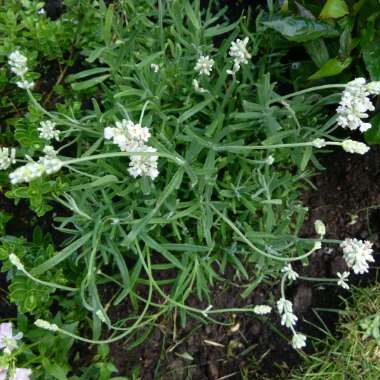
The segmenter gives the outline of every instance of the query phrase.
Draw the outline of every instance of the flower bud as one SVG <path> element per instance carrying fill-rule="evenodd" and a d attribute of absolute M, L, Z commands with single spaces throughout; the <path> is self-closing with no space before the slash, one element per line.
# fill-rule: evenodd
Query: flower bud
<path fill-rule="evenodd" d="M 319 236 L 324 236 L 326 233 L 326 227 L 322 220 L 316 220 L 314 224 L 316 234 L 321 235 Z"/>

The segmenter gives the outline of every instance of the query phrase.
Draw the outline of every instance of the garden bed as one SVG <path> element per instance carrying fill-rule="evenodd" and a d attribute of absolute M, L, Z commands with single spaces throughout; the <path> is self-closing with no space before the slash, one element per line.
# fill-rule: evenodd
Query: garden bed
<path fill-rule="evenodd" d="M 260 320 L 249 314 L 241 314 L 219 320 L 229 324 L 224 327 L 216 324 L 205 325 L 190 319 L 186 328 L 178 327 L 172 319 L 161 321 L 144 343 L 130 351 L 128 342 L 121 341 L 111 346 L 111 355 L 122 375 L 130 375 L 135 367 L 141 368 L 141 379 L 171 378 L 176 379 L 192 378 L 197 379 L 241 379 L 242 373 L 250 379 L 263 379 L 286 378 L 290 368 L 302 365 L 302 358 L 287 342 L 281 334 L 287 335 L 287 331 L 280 324 L 279 317 L 273 313 L 270 319 Z M 374 146 L 365 157 L 348 156 L 340 151 L 321 156 L 321 163 L 327 169 L 313 179 L 314 188 L 305 189 L 302 197 L 305 206 L 309 208 L 308 220 L 303 229 L 303 237 L 314 235 L 314 220 L 323 220 L 327 227 L 326 238 L 345 240 L 347 236 L 372 240 L 377 251 L 380 247 L 380 222 L 378 205 L 380 205 L 380 149 Z M 337 310 L 343 307 L 342 297 L 349 298 L 349 292 L 319 283 L 299 281 L 289 289 L 288 294 L 293 303 L 296 313 L 300 316 L 299 329 L 311 337 L 324 338 L 319 328 L 334 335 L 338 318 Z M 268 300 L 279 298 L 279 288 L 269 285 L 260 285 L 244 300 L 240 295 L 246 284 L 235 279 L 232 272 L 223 285 L 213 289 L 213 305 L 217 308 L 244 308 L 247 304 L 254 305 L 264 303 Z M 307 267 L 296 267 L 301 275 L 319 278 L 336 277 L 336 273 L 344 271 L 346 267 L 339 248 L 331 244 L 313 254 Z M 376 267 L 379 259 L 369 275 L 358 277 L 351 282 L 359 286 L 367 286 L 377 279 Z M 205 307 L 193 299 L 190 306 Z M 115 316 L 116 321 L 123 313 L 123 306 Z M 314 351 L 311 345 L 305 351 L 310 354 Z"/>
<path fill-rule="evenodd" d="M 380 249 L 380 156 L 376 100 L 380 92 L 375 65 L 364 36 L 356 45 L 350 43 L 357 30 L 345 27 L 351 11 L 312 3 L 310 9 L 285 3 L 263 2 L 248 10 L 249 1 L 229 2 L 224 10 L 219 2 L 179 0 L 175 1 L 102 2 L 49 0 L 44 4 L 9 0 L 9 11 L 0 13 L 9 31 L 4 42 L 2 71 L 4 130 L 1 135 L 0 212 L 2 273 L 0 277 L 2 320 L 13 322 L 13 329 L 25 334 L 12 336 L 1 356 L 0 376 L 7 371 L 11 380 L 17 368 L 40 380 L 185 379 L 285 379 L 304 363 L 304 356 L 317 352 L 319 340 L 339 335 L 338 313 L 352 293 L 341 288 L 363 287 L 376 281 L 378 258 L 371 253 Z M 342 254 L 341 242 L 348 238 L 360 239 L 358 250 L 351 239 L 351 252 Z M 359 8 L 352 11 L 358 25 L 369 16 Z M 364 62 L 350 53 L 359 46 L 364 51 Z M 370 80 L 351 78 L 367 69 Z M 367 257 L 358 264 L 361 254 L 366 250 Z"/>

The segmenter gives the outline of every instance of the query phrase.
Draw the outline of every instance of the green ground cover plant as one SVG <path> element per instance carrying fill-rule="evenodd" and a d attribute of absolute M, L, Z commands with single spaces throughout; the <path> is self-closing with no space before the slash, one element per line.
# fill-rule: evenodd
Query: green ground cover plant
<path fill-rule="evenodd" d="M 327 339 L 316 343 L 322 345 L 317 354 L 305 356 L 306 364 L 301 372 L 300 370 L 289 378 L 294 379 L 328 379 L 337 380 L 349 378 L 355 379 L 363 378 L 371 380 L 378 378 L 380 373 L 379 356 L 379 347 L 380 342 L 379 337 L 379 288 L 377 284 L 376 286 L 367 288 L 354 288 L 352 295 L 352 301 L 346 301 L 346 309 L 341 311 L 340 315 L 339 334 L 335 337 L 331 336 Z"/>
<path fill-rule="evenodd" d="M 290 65 L 282 63 L 284 48 L 267 42 L 275 39 L 271 7 L 254 16 L 250 13 L 233 23 L 225 17 L 225 10 L 213 1 L 203 8 L 198 1 L 120 1 L 107 5 L 101 1 L 65 1 L 66 12 L 56 21 L 45 17 L 42 3 L 10 1 L 0 15 L 4 20 L 0 32 L 7 35 L 1 48 L 3 107 L 0 160 L 2 190 L 15 206 L 28 207 L 36 217 L 25 234 L 3 234 L 0 240 L 0 258 L 9 283 L 9 301 L 17 306 L 18 317 L 13 329 L 24 332 L 23 344 L 4 324 L 5 348 L 0 368 L 13 379 L 22 368 L 26 380 L 32 368 L 35 379 L 109 379 L 117 370 L 108 359 L 107 345 L 122 339 L 132 348 L 142 343 L 162 319 L 176 317 L 183 327 L 191 317 L 207 323 L 220 323 L 224 315 L 249 312 L 253 318 L 262 318 L 276 308 L 281 317 L 281 324 L 290 329 L 293 348 L 300 349 L 306 345 L 306 335 L 297 332 L 292 303 L 286 298 L 286 287 L 299 277 L 291 264 L 304 263 L 325 244 L 340 244 L 347 269 L 335 278 L 323 280 L 345 288 L 351 272 L 365 274 L 374 260 L 371 242 L 348 238 L 344 241 L 325 239 L 326 225 L 316 220 L 314 239 L 301 238 L 300 232 L 307 212 L 299 197 L 321 166 L 315 154 L 337 148 L 352 154 L 365 154 L 370 147 L 345 135 L 337 137 L 344 129 L 366 132 L 371 126 L 365 119 L 374 108 L 372 98 L 380 93 L 379 82 L 359 79 L 299 88 L 279 81 Z M 245 284 L 241 296 L 246 297 L 261 283 L 281 283 L 281 297 L 261 305 L 218 309 L 213 307 L 213 287 L 224 280 L 231 267 L 235 278 Z M 100 346 L 95 362 L 74 375 L 70 353 L 78 342 Z M 46 88 L 42 86 L 46 68 L 58 64 L 58 70 L 54 83 Z M 128 317 L 113 319 L 113 310 L 122 304 L 128 308 Z M 12 214 L 3 211 L 1 220 L 4 232 Z M 327 22 L 324 33 L 335 38 L 337 30 Z M 112 298 L 105 298 L 105 288 L 112 288 Z M 188 304 L 191 297 L 197 300 L 196 306 Z M 313 40 L 320 41 L 321 34 L 314 34 Z"/>

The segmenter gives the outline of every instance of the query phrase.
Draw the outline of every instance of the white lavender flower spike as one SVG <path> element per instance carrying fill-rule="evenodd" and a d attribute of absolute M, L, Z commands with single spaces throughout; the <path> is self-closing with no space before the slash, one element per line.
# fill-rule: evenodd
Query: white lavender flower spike
<path fill-rule="evenodd" d="M 234 65 L 232 70 L 228 70 L 227 73 L 232 75 L 236 74 L 239 70 L 241 65 L 243 64 L 247 64 L 249 59 L 251 58 L 251 54 L 247 51 L 247 45 L 249 41 L 249 40 L 248 36 L 243 40 L 237 39 L 231 43 L 229 54 L 234 60 Z"/>
<path fill-rule="evenodd" d="M 379 89 L 379 85 L 375 82 L 366 85 L 366 80 L 363 78 L 357 78 L 347 84 L 342 96 L 337 112 L 339 116 L 336 123 L 343 128 L 347 128 L 351 130 L 359 129 L 362 133 L 370 129 L 372 124 L 362 121 L 368 117 L 368 112 L 374 111 L 374 106 L 369 97 L 372 94 L 376 94 Z"/>
<path fill-rule="evenodd" d="M 5 170 L 9 168 L 10 166 L 16 162 L 16 152 L 15 148 L 11 148 L 3 147 L 4 148 L 0 148 L 0 170 Z"/>
<path fill-rule="evenodd" d="M 16 50 L 9 55 L 8 60 L 8 64 L 10 65 L 11 71 L 17 75 L 18 76 L 22 77 L 26 74 L 28 70 L 27 63 L 27 58 L 18 50 Z"/>
<path fill-rule="evenodd" d="M 306 337 L 304 334 L 298 333 L 294 333 L 292 340 L 292 345 L 294 349 L 300 349 L 306 346 Z"/>
<path fill-rule="evenodd" d="M 119 121 L 115 123 L 116 127 L 106 127 L 104 131 L 104 139 L 111 140 L 123 151 L 134 153 L 156 153 L 156 149 L 145 144 L 149 139 L 151 135 L 148 128 L 143 127 L 139 124 L 134 124 L 132 121 L 123 119 L 120 123 Z M 157 168 L 158 160 L 158 155 L 149 154 L 151 155 L 136 154 L 130 156 L 130 162 L 128 171 L 130 175 L 134 177 L 143 176 L 147 176 L 154 180 L 158 176 L 159 172 Z"/>
<path fill-rule="evenodd" d="M 258 315 L 265 315 L 271 313 L 272 309 L 273 308 L 267 305 L 257 305 L 253 308 L 253 312 Z"/>
<path fill-rule="evenodd" d="M 348 290 L 349 289 L 349 285 L 347 284 L 350 273 L 346 271 L 342 272 L 344 273 L 337 272 L 338 282 L 337 280 L 337 285 L 343 288 L 344 289 Z"/>
<path fill-rule="evenodd" d="M 201 87 L 197 79 L 193 79 L 192 83 L 193 87 L 196 92 L 201 94 L 206 93 L 207 93 L 207 90 Z"/>
<path fill-rule="evenodd" d="M 60 131 L 55 128 L 56 127 L 56 123 L 49 120 L 48 121 L 44 121 L 40 122 L 40 126 L 38 129 L 39 133 L 39 137 L 50 141 L 50 140 L 54 139 L 59 142 L 59 137 Z"/>
<path fill-rule="evenodd" d="M 365 241 L 359 240 L 355 238 L 346 238 L 340 245 L 343 251 L 343 257 L 347 264 L 349 268 L 352 268 L 355 274 L 363 274 L 369 272 L 369 263 L 374 262 L 372 244 L 370 241 Z"/>
<path fill-rule="evenodd" d="M 280 298 L 278 302 L 277 303 L 277 307 L 278 311 L 281 316 L 281 325 L 285 325 L 286 327 L 290 328 L 295 325 L 298 319 L 296 315 L 293 312 L 293 305 L 290 301 L 285 299 L 286 298 Z"/>
<path fill-rule="evenodd" d="M 210 76 L 214 64 L 214 60 L 209 57 L 208 55 L 206 56 L 202 56 L 204 55 L 200 56 L 194 68 L 194 70 L 198 72 L 199 75 L 203 75 Z"/>
<path fill-rule="evenodd" d="M 294 281 L 299 277 L 298 273 L 294 271 L 291 264 L 290 263 L 283 267 L 281 271 L 281 272 L 285 274 L 289 280 Z"/>
<path fill-rule="evenodd" d="M 33 323 L 38 327 L 47 330 L 52 331 L 54 332 L 59 330 L 59 327 L 55 324 L 53 324 L 45 320 L 39 319 L 38 319 Z"/>
<path fill-rule="evenodd" d="M 344 140 L 342 144 L 342 147 L 346 152 L 354 154 L 355 153 L 363 155 L 369 151 L 370 149 L 366 144 L 356 141 L 349 139 L 345 140 Z"/>

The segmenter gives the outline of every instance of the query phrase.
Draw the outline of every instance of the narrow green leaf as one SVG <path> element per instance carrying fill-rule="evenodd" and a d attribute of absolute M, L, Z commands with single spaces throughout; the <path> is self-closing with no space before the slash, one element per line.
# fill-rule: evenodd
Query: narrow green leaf
<path fill-rule="evenodd" d="M 199 112 L 209 104 L 211 103 L 213 99 L 210 97 L 199 103 L 182 114 L 178 120 L 180 124 L 181 123 L 193 116 L 197 114 Z"/>
<path fill-rule="evenodd" d="M 105 67 L 96 67 L 98 68 L 94 68 L 82 71 L 78 73 L 69 75 L 66 79 L 67 82 L 71 83 L 79 79 L 82 79 L 91 76 L 101 73 L 107 72 L 107 74 L 110 70 L 109 68 Z"/>
<path fill-rule="evenodd" d="M 100 83 L 106 80 L 110 75 L 108 74 L 106 75 L 104 75 L 97 77 L 81 82 L 76 83 L 72 83 L 71 86 L 72 87 L 74 91 L 80 91 L 95 86 Z"/>
<path fill-rule="evenodd" d="M 196 30 L 199 30 L 201 26 L 198 18 L 195 13 L 193 8 L 187 0 L 185 3 L 185 13 L 191 23 Z"/>
<path fill-rule="evenodd" d="M 114 5 L 110 4 L 107 10 L 103 32 L 103 39 L 107 45 L 109 45 L 111 41 L 112 35 L 111 33 L 112 29 L 113 9 L 113 6 Z"/>
<path fill-rule="evenodd" d="M 163 191 L 160 195 L 153 210 L 138 223 L 134 225 L 132 229 L 122 243 L 122 245 L 127 246 L 134 241 L 141 232 L 146 225 L 160 208 L 163 203 L 172 192 L 179 188 L 179 187 L 182 182 L 184 170 L 181 166 L 174 175 L 171 180 Z"/>
<path fill-rule="evenodd" d="M 80 190 L 106 186 L 110 184 L 118 182 L 118 178 L 116 176 L 112 175 L 106 175 L 92 182 L 74 186 L 69 189 L 72 190 Z"/>
<path fill-rule="evenodd" d="M 141 234 L 140 236 L 147 246 L 148 246 L 152 249 L 158 252 L 163 256 L 176 267 L 182 270 L 184 269 L 184 267 L 181 263 L 164 245 L 159 243 L 146 234 Z"/>
<path fill-rule="evenodd" d="M 34 268 L 30 271 L 33 276 L 39 276 L 57 265 L 66 259 L 80 248 L 92 237 L 92 233 L 90 232 L 75 241 L 51 258 L 40 265 Z"/>

